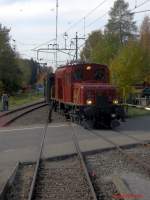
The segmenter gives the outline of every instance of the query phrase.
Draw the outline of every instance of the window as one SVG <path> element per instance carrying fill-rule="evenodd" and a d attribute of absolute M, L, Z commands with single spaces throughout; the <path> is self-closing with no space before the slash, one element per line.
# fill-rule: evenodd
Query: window
<path fill-rule="evenodd" d="M 103 69 L 96 69 L 94 73 L 94 79 L 97 80 L 104 80 L 105 78 L 105 70 Z"/>
<path fill-rule="evenodd" d="M 78 81 L 83 80 L 83 70 L 78 68 L 79 69 L 76 69 L 73 76 L 75 81 Z"/>

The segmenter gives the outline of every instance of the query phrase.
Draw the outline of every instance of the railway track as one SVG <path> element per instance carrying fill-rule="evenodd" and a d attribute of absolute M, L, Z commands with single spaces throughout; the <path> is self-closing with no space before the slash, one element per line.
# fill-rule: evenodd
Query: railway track
<path fill-rule="evenodd" d="M 43 200 L 50 199 L 74 200 L 78 199 L 89 200 L 97 200 L 96 194 L 93 187 L 91 179 L 89 175 L 85 160 L 79 146 L 78 139 L 70 122 L 70 127 L 72 130 L 72 139 L 76 150 L 76 154 L 72 157 L 66 160 L 57 162 L 53 162 L 43 161 L 42 159 L 42 155 L 47 128 L 47 125 L 45 126 L 43 134 L 43 138 L 41 144 L 40 150 L 36 164 L 36 165 L 28 198 L 28 200 L 39 199 Z"/>
<path fill-rule="evenodd" d="M 14 121 L 27 114 L 33 111 L 43 107 L 47 105 L 48 104 L 44 102 L 46 101 L 42 101 L 37 103 L 36 103 L 28 105 L 29 106 L 26 106 L 10 111 L 0 115 L 0 127 L 5 127 L 9 125 L 14 122 Z"/>

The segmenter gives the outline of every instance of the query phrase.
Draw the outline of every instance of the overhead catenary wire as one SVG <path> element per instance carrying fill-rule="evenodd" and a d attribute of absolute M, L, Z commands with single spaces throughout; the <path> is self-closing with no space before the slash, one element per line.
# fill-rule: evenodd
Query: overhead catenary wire
<path fill-rule="evenodd" d="M 107 12 L 106 11 L 103 15 L 97 18 L 85 27 L 87 28 L 91 26 L 96 23 L 96 22 L 104 17 L 109 13 Z"/>
<path fill-rule="evenodd" d="M 44 45 L 46 45 L 51 42 L 57 40 L 55 39 L 56 38 L 52 39 L 46 42 L 40 44 L 32 49 L 31 50 L 33 51 L 40 47 Z"/>
<path fill-rule="evenodd" d="M 150 10 L 143 10 L 141 11 L 133 12 L 133 14 L 143 13 L 146 12 L 150 12 Z"/>
<path fill-rule="evenodd" d="M 77 25 L 82 21 L 86 19 L 88 17 L 100 7 L 106 2 L 109 0 L 104 0 L 93 9 L 80 19 L 76 22 L 71 25 L 65 32 L 67 32 Z"/>
<path fill-rule="evenodd" d="M 137 5 L 136 3 L 136 6 L 130 11 L 132 11 L 146 4 L 146 3 L 150 2 L 150 0 L 146 0 L 140 4 Z"/>

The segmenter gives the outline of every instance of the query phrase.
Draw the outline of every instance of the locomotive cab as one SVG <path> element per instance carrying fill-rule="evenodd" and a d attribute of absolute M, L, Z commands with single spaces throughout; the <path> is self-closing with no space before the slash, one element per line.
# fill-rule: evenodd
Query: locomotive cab
<path fill-rule="evenodd" d="M 99 124 L 104 125 L 110 127 L 118 126 L 120 124 L 119 123 L 118 119 L 123 118 L 124 113 L 122 107 L 117 103 L 119 103 L 117 93 L 117 91 L 115 87 L 109 84 L 109 71 L 107 66 L 103 65 L 100 65 L 93 64 L 89 65 L 86 65 L 83 67 L 80 66 L 74 69 L 75 70 L 73 76 L 74 83 L 73 86 L 73 100 L 74 104 L 79 105 L 83 113 L 85 119 L 94 125 L 91 126 L 98 126 Z"/>

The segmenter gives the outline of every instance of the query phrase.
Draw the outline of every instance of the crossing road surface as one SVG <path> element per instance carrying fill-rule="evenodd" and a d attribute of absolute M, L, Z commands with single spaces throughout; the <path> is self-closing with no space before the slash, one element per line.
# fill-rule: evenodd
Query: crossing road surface
<path fill-rule="evenodd" d="M 25 161 L 35 161 L 38 153 L 42 137 L 43 125 L 36 125 L 29 127 L 9 128 L 0 129 L 0 190 L 9 175 L 11 171 L 14 167 L 18 161 L 24 162 Z M 56 123 L 58 124 L 53 123 L 48 126 L 44 152 L 44 157 L 53 157 L 61 155 L 65 155 L 74 153 L 75 151 L 72 140 L 72 131 L 70 126 L 66 123 Z M 114 141 L 121 145 L 137 143 L 134 139 L 127 137 L 127 135 L 133 136 L 141 140 L 150 140 L 150 116 L 143 117 L 132 119 L 130 119 L 118 129 L 121 135 L 111 130 L 96 130 L 106 136 L 113 141 Z M 80 141 L 80 145 L 83 152 L 101 149 L 111 148 L 113 146 L 108 143 L 95 135 L 86 130 L 81 127 L 75 125 L 73 127 L 77 134 Z"/>

